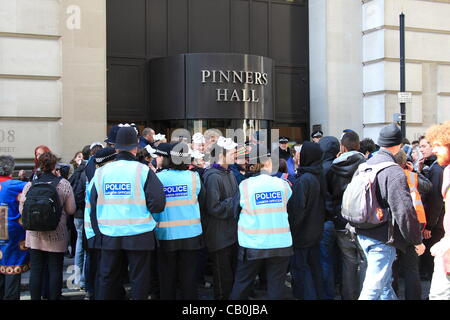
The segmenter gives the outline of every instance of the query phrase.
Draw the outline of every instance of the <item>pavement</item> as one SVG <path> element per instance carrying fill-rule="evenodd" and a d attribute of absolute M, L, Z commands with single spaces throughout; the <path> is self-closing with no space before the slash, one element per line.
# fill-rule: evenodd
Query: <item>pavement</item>
<path fill-rule="evenodd" d="M 80 290 L 74 283 L 75 277 L 74 262 L 74 258 L 64 257 L 64 267 L 62 296 L 64 300 L 84 300 L 86 293 L 84 290 Z M 199 286 L 199 300 L 213 300 L 212 278 L 206 275 L 206 286 Z M 30 300 L 30 295 L 28 286 L 29 282 L 30 272 L 22 273 L 21 286 L 21 300 Z M 266 292 L 258 288 L 254 291 L 250 300 L 266 300 Z M 422 299 L 426 300 L 428 296 L 430 288 L 430 281 L 422 281 Z M 290 289 L 290 279 L 289 275 L 286 284 L 286 300 L 295 300 Z M 399 279 L 399 299 L 404 301 L 404 283 L 403 279 Z M 335 300 L 340 300 L 340 296 L 338 295 Z M 126 286 L 125 289 L 129 290 L 130 288 Z"/>

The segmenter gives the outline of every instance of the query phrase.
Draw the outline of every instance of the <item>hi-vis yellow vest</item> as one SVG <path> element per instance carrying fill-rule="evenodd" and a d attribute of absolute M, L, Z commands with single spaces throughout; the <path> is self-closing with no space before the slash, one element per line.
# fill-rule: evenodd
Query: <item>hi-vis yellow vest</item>
<path fill-rule="evenodd" d="M 287 182 L 281 179 L 264 174 L 261 175 L 249 178 L 241 182 L 239 186 L 241 211 L 238 223 L 238 242 L 241 247 L 253 249 L 272 249 L 289 247 L 293 244 L 288 219 L 287 208 L 287 203 L 292 194 L 291 189 Z"/>
<path fill-rule="evenodd" d="M 90 217 L 90 204 L 89 199 L 92 186 L 95 186 L 98 194 L 96 211 L 99 229 L 102 234 L 109 236 L 131 236 L 155 230 L 156 223 L 147 208 L 144 189 L 145 182 L 147 178 L 149 168 L 141 163 L 134 161 L 119 160 L 108 164 L 96 170 L 95 174 L 86 192 L 85 227 L 87 238 L 91 238 L 94 234 L 91 224 Z"/>

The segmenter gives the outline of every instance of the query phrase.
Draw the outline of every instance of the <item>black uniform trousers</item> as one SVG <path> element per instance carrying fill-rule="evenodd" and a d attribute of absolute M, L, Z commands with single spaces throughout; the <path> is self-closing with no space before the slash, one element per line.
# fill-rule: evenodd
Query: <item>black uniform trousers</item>
<path fill-rule="evenodd" d="M 122 294 L 123 290 L 123 268 L 122 263 L 124 254 L 127 258 L 129 267 L 129 278 L 131 287 L 130 298 L 133 300 L 144 300 L 148 299 L 150 287 L 150 274 L 151 250 L 110 250 L 102 249 L 99 270 L 99 287 L 98 289 L 98 300 L 119 300 L 123 298 Z"/>
<path fill-rule="evenodd" d="M 443 228 L 441 224 L 431 230 L 431 235 L 432 235 L 430 239 L 424 239 L 423 242 L 426 248 L 425 252 L 420 256 L 420 273 L 425 276 L 425 280 L 431 281 L 432 276 L 434 271 L 434 256 L 432 256 L 430 250 L 432 246 L 438 242 L 443 238 L 445 234 L 445 230 Z"/>
<path fill-rule="evenodd" d="M 158 247 L 158 261 L 160 284 L 160 296 L 161 300 L 176 300 L 177 286 L 180 285 L 181 293 L 181 299 L 188 300 L 198 300 L 198 288 L 196 279 L 200 250 L 184 250 L 166 251 Z"/>
<path fill-rule="evenodd" d="M 210 257 L 212 262 L 213 279 L 214 299 L 217 300 L 228 300 L 232 290 L 235 277 L 238 253 L 238 244 L 236 243 L 230 246 L 210 253 Z"/>
<path fill-rule="evenodd" d="M 255 278 L 262 267 L 265 267 L 267 283 L 267 299 L 272 300 L 278 300 L 286 298 L 286 291 L 285 280 L 290 257 L 271 257 L 273 258 L 268 258 L 252 260 L 238 260 L 235 279 L 232 291 L 230 296 L 230 300 L 247 300 L 252 290 Z"/>
<path fill-rule="evenodd" d="M 394 280 L 392 285 L 398 297 L 399 295 L 399 285 L 398 281 L 401 273 L 403 275 L 404 279 L 405 294 L 404 295 L 406 300 L 421 300 L 421 296 L 422 292 L 419 271 L 419 257 L 416 252 L 414 245 L 410 245 L 406 247 L 405 252 L 400 251 L 402 250 L 397 249 L 397 258 L 394 262 L 392 269 L 393 269 L 393 276 Z"/>

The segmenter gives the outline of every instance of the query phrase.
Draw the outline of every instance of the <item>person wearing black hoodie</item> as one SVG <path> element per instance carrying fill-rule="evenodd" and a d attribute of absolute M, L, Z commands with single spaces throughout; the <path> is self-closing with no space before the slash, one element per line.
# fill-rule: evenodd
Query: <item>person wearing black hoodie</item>
<path fill-rule="evenodd" d="M 344 134 L 341 141 L 341 155 L 333 161 L 329 171 L 326 176 L 328 191 L 331 196 L 333 211 L 335 214 L 334 220 L 338 247 L 341 256 L 342 266 L 341 297 L 344 300 L 354 300 L 358 299 L 362 284 L 366 266 L 365 262 L 364 253 L 358 243 L 355 233 L 346 228 L 348 221 L 343 218 L 341 214 L 341 210 L 343 195 L 355 172 L 360 164 L 366 161 L 364 155 L 358 151 L 360 147 L 360 142 L 358 134 L 352 131 Z"/>
<path fill-rule="evenodd" d="M 293 286 L 293 294 L 298 299 L 310 300 L 323 299 L 323 283 L 320 262 L 320 242 L 322 237 L 325 214 L 324 202 L 321 190 L 323 186 L 321 179 L 322 163 L 322 151 L 319 145 L 313 142 L 305 141 L 300 152 L 300 165 L 297 176 L 298 176 L 293 188 L 293 193 L 287 205 L 290 226 L 293 239 L 294 255 L 291 259 L 291 270 Z"/>
<path fill-rule="evenodd" d="M 337 273 L 337 252 L 336 233 L 334 223 L 336 214 L 331 195 L 328 191 L 327 182 L 325 178 L 329 171 L 333 162 L 340 151 L 340 144 L 338 138 L 331 136 L 324 136 L 318 143 L 323 153 L 322 164 L 322 175 L 324 186 L 323 194 L 325 203 L 325 219 L 323 237 L 320 243 L 321 263 L 324 288 L 324 298 L 328 300 L 334 300 L 336 293 L 335 276 Z"/>

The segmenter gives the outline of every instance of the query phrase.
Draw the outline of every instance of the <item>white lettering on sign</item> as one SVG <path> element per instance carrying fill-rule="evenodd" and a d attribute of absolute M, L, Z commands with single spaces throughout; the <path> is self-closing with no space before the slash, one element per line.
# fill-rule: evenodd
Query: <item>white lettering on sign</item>
<path fill-rule="evenodd" d="M 263 72 L 247 71 L 217 70 L 201 70 L 201 81 L 204 85 L 208 82 L 215 84 L 235 84 L 256 85 L 260 85 L 264 86 L 268 85 L 268 74 Z M 256 89 L 252 89 L 248 88 L 242 89 L 216 88 L 216 102 L 259 102 L 260 100 L 256 93 Z"/>
<path fill-rule="evenodd" d="M 131 195 L 131 183 L 105 183 L 104 186 L 104 194 L 107 195 Z"/>

